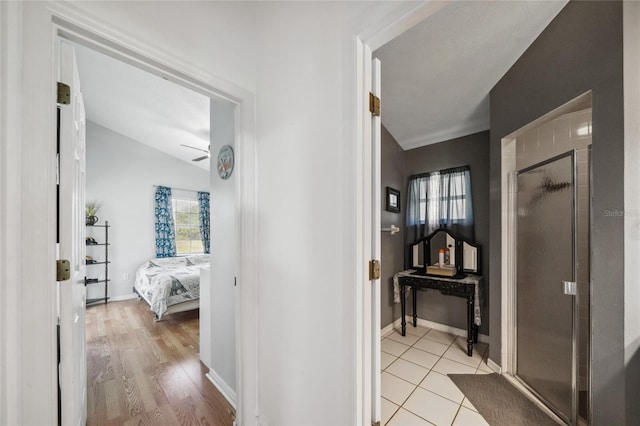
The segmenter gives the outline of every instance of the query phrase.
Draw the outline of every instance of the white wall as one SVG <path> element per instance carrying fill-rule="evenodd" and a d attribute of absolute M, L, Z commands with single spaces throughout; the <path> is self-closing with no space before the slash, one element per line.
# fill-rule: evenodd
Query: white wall
<path fill-rule="evenodd" d="M 72 9 L 79 11 L 101 23 L 107 23 L 121 34 L 130 38 L 136 44 L 142 43 L 162 52 L 166 52 L 168 57 L 185 65 L 183 69 L 200 70 L 208 77 L 213 76 L 221 80 L 218 89 L 224 89 L 227 84 L 235 85 L 251 91 L 255 88 L 255 55 L 257 46 L 254 28 L 256 16 L 252 2 L 162 1 L 145 2 L 125 1 L 121 2 L 101 1 L 92 2 L 80 1 L 72 1 Z"/>
<path fill-rule="evenodd" d="M 356 370 L 356 314 L 355 310 L 356 270 L 364 265 L 356 265 L 355 254 L 357 244 L 356 199 L 355 74 L 355 36 L 358 25 L 386 5 L 379 3 L 340 2 L 334 3 L 283 2 L 260 4 L 257 92 L 259 279 L 258 291 L 259 377 L 260 420 L 266 425 L 352 425 L 356 418 L 355 384 Z"/>
<path fill-rule="evenodd" d="M 100 224 L 107 220 L 111 226 L 109 230 L 109 256 L 111 263 L 109 267 L 109 297 L 116 298 L 131 295 L 136 269 L 147 260 L 155 257 L 155 226 L 154 199 L 155 189 L 152 185 L 157 185 L 201 191 L 208 191 L 210 173 L 92 122 L 87 122 L 86 188 L 87 200 L 98 200 L 104 202 L 98 214 Z M 87 298 L 100 297 L 103 291 L 102 284 L 88 286 Z M 87 254 L 92 256 L 97 260 L 102 260 L 101 248 L 87 248 Z M 102 228 L 87 228 L 100 243 L 103 239 Z M 103 265 L 87 266 L 87 276 L 99 271 L 104 275 Z"/>
<path fill-rule="evenodd" d="M 238 174 L 236 167 L 229 179 L 223 180 L 218 176 L 216 165 L 217 155 L 223 145 L 230 145 L 235 148 L 234 138 L 235 106 L 226 101 L 211 100 L 211 130 L 210 134 L 211 148 L 211 244 L 212 248 L 211 263 L 211 356 L 212 362 L 209 366 L 217 386 L 221 388 L 235 404 L 236 398 L 236 323 L 235 319 L 236 307 L 236 293 L 235 278 L 237 274 L 236 229 L 235 219 L 236 209 L 235 187 Z"/>

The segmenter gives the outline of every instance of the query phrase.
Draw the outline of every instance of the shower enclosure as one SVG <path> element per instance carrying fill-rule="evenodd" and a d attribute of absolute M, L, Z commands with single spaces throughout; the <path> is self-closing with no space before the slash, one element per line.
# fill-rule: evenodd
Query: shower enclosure
<path fill-rule="evenodd" d="M 576 425 L 578 413 L 578 308 L 577 283 L 577 179 L 576 152 L 573 150 L 521 170 L 517 174 L 516 215 L 516 348 L 515 376 L 561 418 L 569 424 Z"/>

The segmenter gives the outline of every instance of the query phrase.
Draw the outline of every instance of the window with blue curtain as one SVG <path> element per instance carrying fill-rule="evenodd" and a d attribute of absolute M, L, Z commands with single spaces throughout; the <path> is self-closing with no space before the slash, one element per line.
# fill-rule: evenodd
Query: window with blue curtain
<path fill-rule="evenodd" d="M 193 191 L 185 190 L 177 190 L 175 195 L 170 187 L 157 186 L 155 196 L 156 257 L 171 257 L 202 253 L 210 254 L 210 211 L 209 192 L 197 192 L 197 197 L 194 197 Z"/>
<path fill-rule="evenodd" d="M 161 186 L 157 186 L 155 196 L 155 223 L 156 245 L 156 257 L 160 258 L 167 257 L 176 257 L 176 241 L 173 216 L 172 207 L 172 195 L 171 188 Z"/>
<path fill-rule="evenodd" d="M 210 253 L 210 194 L 207 192 L 198 192 L 197 194 L 199 206 L 199 215 L 200 235 L 202 240 L 204 253 Z"/>
<path fill-rule="evenodd" d="M 473 208 L 472 202 L 470 170 L 469 166 L 465 166 L 415 175 L 410 177 L 408 187 L 406 227 L 406 237 L 408 243 L 412 243 L 430 234 L 439 228 L 446 228 L 454 235 L 464 237 L 474 242 Z"/>

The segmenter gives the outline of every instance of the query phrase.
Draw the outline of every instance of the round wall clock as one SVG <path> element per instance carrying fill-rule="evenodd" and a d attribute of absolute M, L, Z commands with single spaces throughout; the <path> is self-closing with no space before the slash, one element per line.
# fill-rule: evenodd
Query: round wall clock
<path fill-rule="evenodd" d="M 233 172 L 234 164 L 234 153 L 233 148 L 229 145 L 224 145 L 220 150 L 218 154 L 217 161 L 217 165 L 218 173 L 221 179 L 225 180 L 229 178 Z"/>

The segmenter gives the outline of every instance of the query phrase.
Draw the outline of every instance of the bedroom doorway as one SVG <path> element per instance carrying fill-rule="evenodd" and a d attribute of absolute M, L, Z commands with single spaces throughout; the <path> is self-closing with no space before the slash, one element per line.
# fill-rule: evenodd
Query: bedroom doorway
<path fill-rule="evenodd" d="M 215 289 L 210 285 L 209 296 L 201 309 L 215 314 L 208 315 L 209 321 L 204 328 L 210 331 L 206 342 L 201 339 L 200 344 L 211 348 L 215 354 L 207 360 L 200 358 L 209 370 L 207 377 L 234 408 L 238 407 L 237 403 L 239 366 L 236 362 L 240 352 L 236 348 L 241 340 L 236 338 L 240 333 L 235 321 L 242 298 L 236 296 L 236 277 L 241 275 L 237 252 L 238 247 L 242 247 L 237 217 L 242 215 L 236 195 L 238 183 L 237 174 L 243 161 L 251 159 L 251 150 L 237 145 L 238 138 L 237 128 L 244 117 L 238 107 L 240 101 L 221 96 L 221 92 L 170 70 L 164 70 L 145 62 L 145 58 L 135 57 L 113 49 L 113 45 L 106 49 L 104 41 L 97 37 L 91 40 L 67 30 L 59 30 L 59 38 L 83 49 L 88 49 L 121 61 L 141 72 L 148 73 L 205 96 L 209 107 L 206 112 L 207 126 L 215 129 L 208 137 L 207 143 L 209 170 L 206 174 L 205 187 L 211 194 L 210 225 L 218 232 L 212 240 L 212 248 L 210 281 L 216 283 Z M 234 161 L 233 152 L 239 152 L 235 167 L 224 169 L 224 176 L 219 175 L 217 165 L 217 155 L 225 146 L 226 153 L 231 152 L 231 158 L 225 157 L 225 167 Z M 113 277 L 123 280 L 133 279 L 134 272 L 126 272 Z M 113 173 L 123 173 L 122 169 L 112 169 L 109 176 L 113 177 Z M 123 208 L 128 204 L 124 202 L 119 204 L 118 208 Z M 131 188 L 120 187 L 120 191 L 125 192 Z M 106 134 L 105 128 L 101 128 L 98 133 Z M 216 251 L 215 244 L 225 249 Z M 119 78 L 110 76 L 100 76 L 104 78 Z M 131 298 L 125 295 L 119 300 Z M 250 140 L 249 135 L 245 135 L 245 140 Z M 189 188 L 189 184 L 180 186 Z M 238 411 L 237 419 L 242 415 Z"/>

